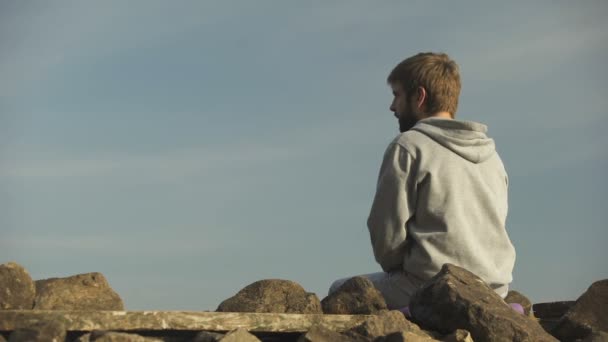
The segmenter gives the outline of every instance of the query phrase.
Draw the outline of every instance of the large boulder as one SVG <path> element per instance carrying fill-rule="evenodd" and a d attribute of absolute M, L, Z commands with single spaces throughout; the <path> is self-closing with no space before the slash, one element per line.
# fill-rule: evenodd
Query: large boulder
<path fill-rule="evenodd" d="M 41 310 L 116 310 L 121 311 L 125 309 L 122 300 L 119 296 L 109 285 L 104 276 L 100 273 L 86 273 L 63 278 L 53 278 L 35 281 L 36 291 L 34 309 Z"/>
<path fill-rule="evenodd" d="M 591 285 L 586 292 L 579 297 L 574 305 L 561 319 L 557 325 L 552 331 L 553 335 L 562 341 L 571 341 L 584 338 L 594 331 L 601 331 L 608 332 L 608 279 L 604 279 L 596 282 Z"/>
<path fill-rule="evenodd" d="M 434 336 L 423 330 L 416 324 L 406 319 L 402 312 L 395 310 L 391 311 L 385 311 L 376 315 L 371 316 L 361 324 L 344 332 L 344 334 L 354 340 L 370 340 L 380 339 L 394 333 L 405 332 L 412 333 L 408 335 L 415 335 L 421 338 L 432 339 Z"/>
<path fill-rule="evenodd" d="M 42 341 L 65 341 L 67 333 L 65 324 L 60 321 L 54 320 L 46 321 L 35 322 L 26 327 L 17 329 L 12 332 L 9 337 L 9 342 L 19 342 Z"/>
<path fill-rule="evenodd" d="M 142 342 L 161 342 L 164 340 L 159 338 L 149 337 L 145 337 L 137 334 L 121 332 L 107 331 L 96 330 L 90 333 L 84 334 L 74 341 L 79 342 Z M 57 341 L 63 341 L 62 339 Z"/>
<path fill-rule="evenodd" d="M 313 293 L 308 293 L 298 284 L 292 281 L 277 279 L 267 279 L 254 282 L 239 291 L 236 295 L 225 300 L 220 304 L 216 311 L 219 312 L 245 312 L 268 313 L 289 313 L 312 314 L 322 314 L 321 306 L 318 297 Z"/>
<path fill-rule="evenodd" d="M 9 262 L 4 264 L 0 264 L 0 310 L 11 310 L 32 309 L 34 303 L 35 291 L 34 283 L 28 272 L 23 267 L 16 263 L 12 262 Z"/>
<path fill-rule="evenodd" d="M 504 299 L 506 303 L 514 303 L 519 304 L 523 307 L 524 311 L 524 314 L 529 316 L 533 316 L 532 311 L 532 304 L 530 300 L 524 295 L 517 291 L 511 290 Z"/>
<path fill-rule="evenodd" d="M 412 298 L 410 304 L 410 311 L 414 320 L 427 329 L 435 330 L 446 334 L 459 329 L 464 329 L 469 331 L 475 341 L 556 341 L 534 319 L 518 313 L 514 310 L 480 278 L 465 269 L 449 264 L 445 264 L 440 272 L 418 289 Z"/>
<path fill-rule="evenodd" d="M 340 286 L 335 292 L 324 298 L 321 302 L 322 309 L 325 314 L 374 314 L 387 310 L 387 305 L 381 293 L 376 289 L 371 281 L 364 277 L 353 277 Z"/>

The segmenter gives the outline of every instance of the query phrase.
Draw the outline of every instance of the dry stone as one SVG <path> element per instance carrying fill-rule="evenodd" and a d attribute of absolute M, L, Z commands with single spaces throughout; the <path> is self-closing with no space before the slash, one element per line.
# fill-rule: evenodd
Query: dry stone
<path fill-rule="evenodd" d="M 311 327 L 307 333 L 303 334 L 298 338 L 297 342 L 350 342 L 353 340 L 338 332 L 332 330 L 324 326 L 320 325 L 316 325 Z"/>
<path fill-rule="evenodd" d="M 516 303 L 522 305 L 522 306 L 524 310 L 524 314 L 529 316 L 533 316 L 532 311 L 532 304 L 530 300 L 525 296 L 519 292 L 517 291 L 512 290 L 510 291 L 509 291 L 505 299 L 504 298 L 505 302 L 510 303 Z"/>
<path fill-rule="evenodd" d="M 65 326 L 62 322 L 54 320 L 55 321 L 42 321 L 36 322 L 27 327 L 17 329 L 13 331 L 9 337 L 9 342 L 52 341 L 64 341 L 67 334 Z"/>
<path fill-rule="evenodd" d="M 226 335 L 224 334 L 214 332 L 202 331 L 195 336 L 191 342 L 217 342 Z"/>
<path fill-rule="evenodd" d="M 218 341 L 221 342 L 260 342 L 260 340 L 254 335 L 248 332 L 246 329 L 242 328 L 238 328 L 229 332 L 223 337 Z"/>
<path fill-rule="evenodd" d="M 414 321 L 418 322 L 423 327 L 443 333 L 449 333 L 458 329 L 465 329 L 469 331 L 475 341 L 556 341 L 534 319 L 518 313 L 514 310 L 480 278 L 465 269 L 449 264 L 445 264 L 439 273 L 423 285 L 413 296 L 410 303 L 410 310 Z"/>
<path fill-rule="evenodd" d="M 63 278 L 53 278 L 35 281 L 36 291 L 34 309 L 42 310 L 124 310 L 124 306 L 122 300 L 119 296 L 109 285 L 104 276 L 100 273 L 86 273 Z"/>
<path fill-rule="evenodd" d="M 16 263 L 10 262 L 0 265 L 0 310 L 9 310 L 32 309 L 34 303 L 35 291 L 34 283 L 28 272 L 23 267 Z"/>
<path fill-rule="evenodd" d="M 287 313 L 318 314 L 322 313 L 321 306 L 318 297 L 313 293 L 308 293 L 298 284 L 292 281 L 277 279 L 267 279 L 254 282 L 241 290 L 234 296 L 223 301 L 219 306 L 216 311 L 221 312 L 245 312 L 268 313 Z"/>
<path fill-rule="evenodd" d="M 333 293 L 326 297 L 321 301 L 322 309 L 325 314 L 375 314 L 387 310 L 387 305 L 381 293 L 376 289 L 371 281 L 364 277 L 354 277 L 348 280 Z"/>
<path fill-rule="evenodd" d="M 449 335 L 444 337 L 441 341 L 444 342 L 473 342 L 473 340 L 471 334 L 467 330 L 459 329 L 453 333 Z"/>
<path fill-rule="evenodd" d="M 364 339 L 371 340 L 394 333 L 403 332 L 410 332 L 422 337 L 433 338 L 428 333 L 424 331 L 416 324 L 406 319 L 404 315 L 400 311 L 394 310 L 392 311 L 386 311 L 376 315 L 372 316 L 361 324 L 345 332 L 344 334 L 354 339 Z"/>
<path fill-rule="evenodd" d="M 583 339 L 594 331 L 601 331 L 608 332 L 608 279 L 604 279 L 596 282 L 591 285 L 586 292 L 579 297 L 574 305 L 561 319 L 552 332 L 554 336 L 563 341 L 572 341 L 578 339 Z"/>
<path fill-rule="evenodd" d="M 594 331 L 581 341 L 582 342 L 608 342 L 608 332 L 598 331 Z"/>
<path fill-rule="evenodd" d="M 426 342 L 439 341 L 429 337 L 421 336 L 411 332 L 407 331 L 398 332 L 392 333 L 384 337 L 379 338 L 374 340 L 374 342 Z"/>
<path fill-rule="evenodd" d="M 162 342 L 162 339 L 141 336 L 137 334 L 121 332 L 105 331 L 94 331 L 88 336 L 89 340 L 87 342 L 150 342 Z"/>

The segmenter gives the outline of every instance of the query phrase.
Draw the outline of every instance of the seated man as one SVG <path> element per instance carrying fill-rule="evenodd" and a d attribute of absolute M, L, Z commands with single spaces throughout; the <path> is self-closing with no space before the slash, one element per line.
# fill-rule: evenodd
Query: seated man
<path fill-rule="evenodd" d="M 385 272 L 362 275 L 368 278 L 383 295 L 390 310 L 409 305 L 410 298 L 418 287 L 439 272 L 443 264 L 451 263 L 475 273 L 504 298 L 507 294 L 515 259 L 515 251 L 506 231 L 508 177 L 493 140 L 486 135 L 487 127 L 479 123 L 454 120 L 461 86 L 458 65 L 445 54 L 421 53 L 400 62 L 387 77 L 394 96 L 390 109 L 398 120 L 401 133 L 391 142 L 385 152 L 378 179 L 376 192 L 367 224 L 375 258 Z M 330 288 L 331 294 L 348 278 L 335 281 Z"/>

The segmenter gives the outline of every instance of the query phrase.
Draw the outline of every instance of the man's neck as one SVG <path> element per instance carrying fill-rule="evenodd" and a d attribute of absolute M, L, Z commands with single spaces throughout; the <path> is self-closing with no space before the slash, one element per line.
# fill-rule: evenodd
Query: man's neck
<path fill-rule="evenodd" d="M 429 117 L 440 118 L 449 119 L 453 119 L 452 115 L 449 112 L 443 111 L 439 112 L 429 115 Z"/>

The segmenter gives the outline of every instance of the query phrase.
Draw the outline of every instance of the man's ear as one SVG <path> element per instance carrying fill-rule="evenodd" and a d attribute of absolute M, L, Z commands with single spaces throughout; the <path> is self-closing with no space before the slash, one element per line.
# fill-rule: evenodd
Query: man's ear
<path fill-rule="evenodd" d="M 417 97 L 416 102 L 417 108 L 421 109 L 425 105 L 427 98 L 427 93 L 424 87 L 420 86 L 417 89 Z"/>

